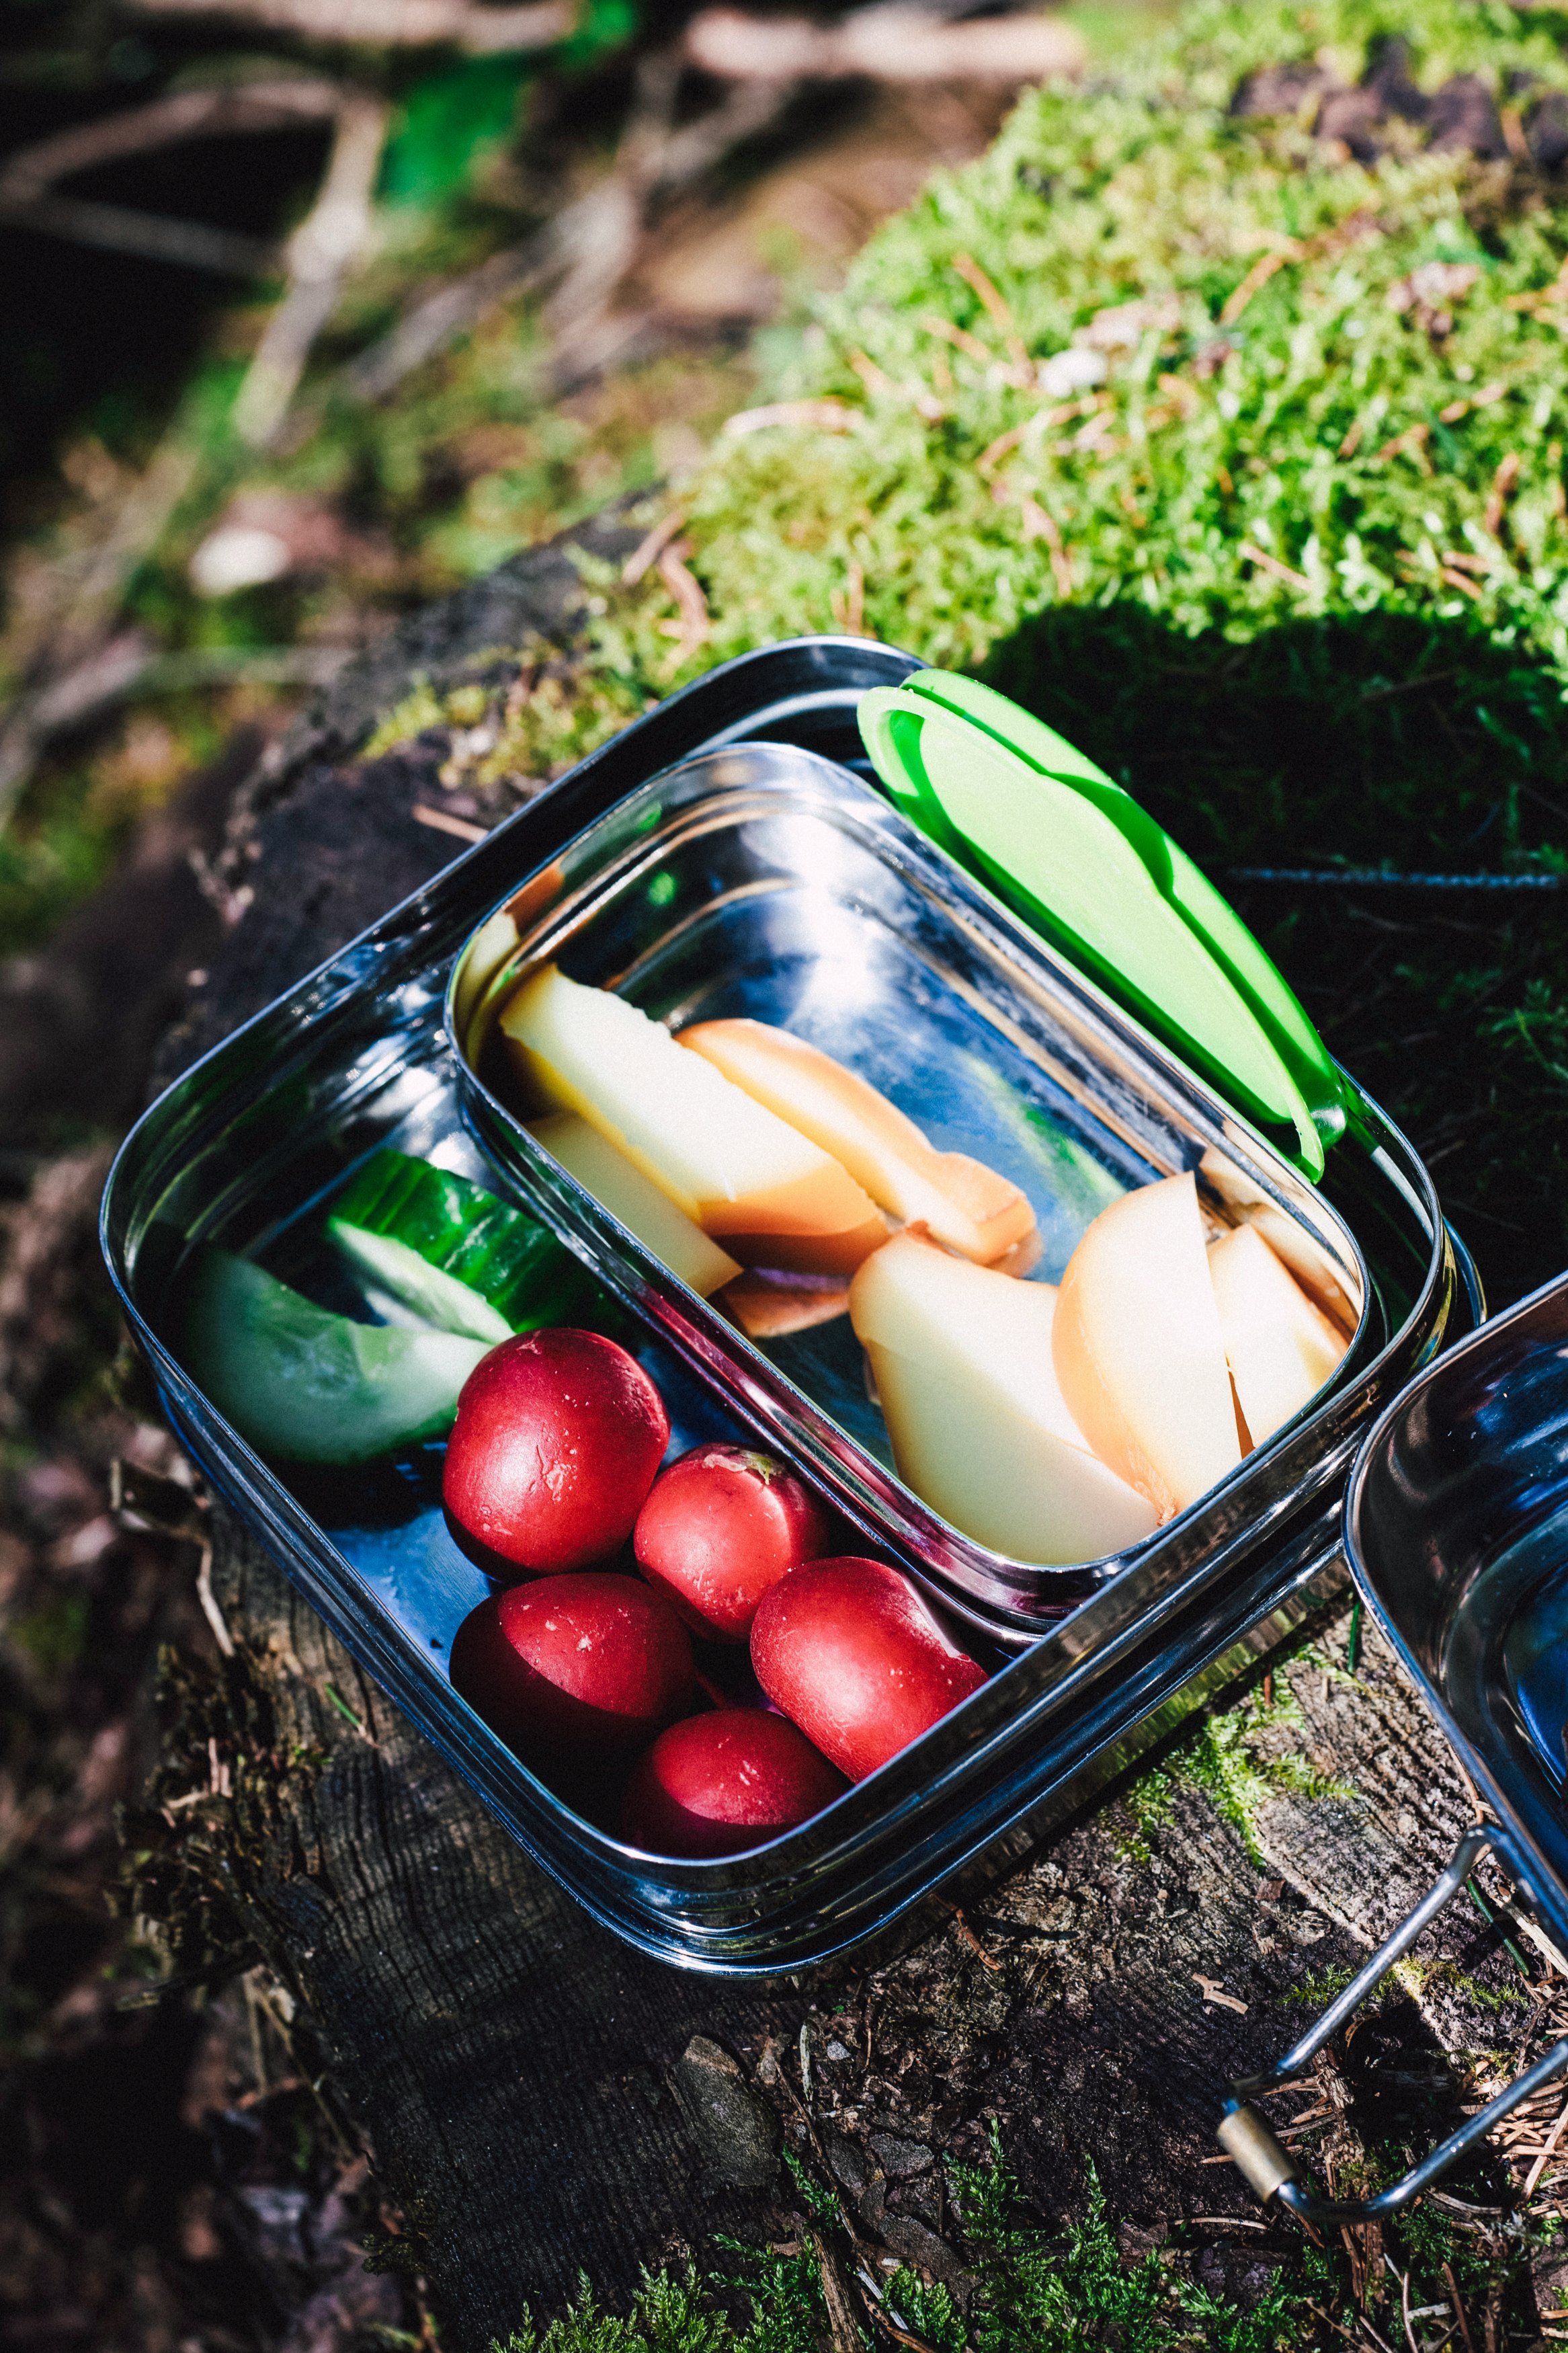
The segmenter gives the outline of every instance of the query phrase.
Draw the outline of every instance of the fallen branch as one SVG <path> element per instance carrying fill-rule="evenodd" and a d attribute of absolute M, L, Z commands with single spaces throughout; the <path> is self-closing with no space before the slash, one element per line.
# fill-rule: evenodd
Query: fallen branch
<path fill-rule="evenodd" d="M 332 152 L 314 204 L 286 248 L 289 282 L 284 296 L 271 314 L 235 404 L 233 422 L 239 437 L 254 448 L 265 448 L 274 439 L 300 380 L 312 344 L 336 307 L 345 277 L 369 240 L 374 186 L 389 117 L 386 103 L 363 92 L 345 91 L 341 98 Z"/>
<path fill-rule="evenodd" d="M 58 195 L 56 184 L 74 174 L 195 139 L 265 132 L 332 120 L 344 97 L 337 84 L 318 79 L 281 76 L 233 88 L 184 92 L 64 132 L 16 151 L 0 169 L 0 217 L 17 226 L 107 249 L 249 279 L 279 266 L 277 244 L 193 221 L 171 218 L 132 207 Z"/>
<path fill-rule="evenodd" d="M 190 140 L 297 126 L 301 122 L 331 121 L 343 99 L 341 88 L 330 80 L 284 76 L 220 89 L 189 90 L 67 130 L 12 152 L 0 168 L 0 193 L 8 198 L 37 197 L 76 173 Z"/>
<path fill-rule="evenodd" d="M 384 335 L 341 370 L 332 389 L 353 400 L 377 401 L 388 397 L 409 374 L 457 335 L 470 329 L 505 301 L 541 290 L 592 248 L 606 244 L 613 218 L 626 219 L 620 196 L 607 198 L 604 183 L 570 205 L 536 234 L 497 254 L 468 274 L 431 290 Z M 668 136 L 643 190 L 643 202 L 689 185 L 775 119 L 793 96 L 793 88 L 756 83 L 743 87 L 709 113 Z"/>
<path fill-rule="evenodd" d="M 478 6 L 469 0 L 336 0 L 325 10 L 319 0 L 123 0 L 132 14 L 166 18 L 216 18 L 270 32 L 292 34 L 311 42 L 382 47 L 449 46 L 471 55 L 534 49 L 550 46 L 571 34 L 579 13 L 574 0 L 531 0 L 531 5 Z"/>
<path fill-rule="evenodd" d="M 563 275 L 545 308 L 542 323 L 554 344 L 556 367 L 570 373 L 597 338 L 616 291 L 630 267 L 640 238 L 646 205 L 661 174 L 680 73 L 679 59 L 668 50 L 643 59 L 637 72 L 632 103 L 611 174 L 561 218 L 565 234 L 557 240 L 557 259 L 565 265 Z"/>
<path fill-rule="evenodd" d="M 262 240 L 197 223 L 142 212 L 136 208 L 52 196 L 21 200 L 0 190 L 0 218 L 14 226 L 92 247 L 251 280 L 277 267 L 278 248 Z"/>
<path fill-rule="evenodd" d="M 1080 35 L 1059 19 L 1030 16 L 942 24 L 930 12 L 895 4 L 856 11 L 837 26 L 822 26 L 805 18 L 759 18 L 728 7 L 707 10 L 693 19 L 686 33 L 685 52 L 690 63 L 720 79 L 742 81 L 866 78 L 887 82 L 991 82 L 1010 86 L 1082 72 L 1088 52 Z"/>

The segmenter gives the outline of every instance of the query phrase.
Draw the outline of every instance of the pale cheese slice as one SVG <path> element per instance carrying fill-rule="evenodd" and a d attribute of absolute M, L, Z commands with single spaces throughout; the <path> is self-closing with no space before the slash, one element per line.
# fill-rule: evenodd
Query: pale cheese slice
<path fill-rule="evenodd" d="M 741 1272 L 739 1265 L 638 1168 L 577 1113 L 562 1111 L 529 1123 L 531 1135 L 597 1202 L 627 1227 L 669 1271 L 700 1295 L 708 1297 Z"/>
<path fill-rule="evenodd" d="M 1253 1443 L 1260 1444 L 1306 1406 L 1330 1378 L 1346 1353 L 1347 1340 L 1310 1300 L 1254 1226 L 1249 1223 L 1226 1233 L 1208 1247 L 1208 1262 L 1226 1355 L 1239 1403 Z"/>
<path fill-rule="evenodd" d="M 906 1230 L 861 1267 L 850 1289 L 850 1315 L 872 1367 L 900 1476 L 919 1495 L 961 1533 L 1012 1558 L 1047 1566 L 1091 1561 L 1135 1544 L 1152 1531 L 1156 1517 L 1148 1502 L 1090 1454 L 1067 1408 L 1053 1370 L 1051 1341 L 1057 1294 L 1052 1285 L 1022 1282 L 950 1255 L 919 1234 Z"/>
<path fill-rule="evenodd" d="M 1241 1451 L 1219 1314 L 1208 1271 L 1203 1220 L 1191 1172 L 1136 1187 L 1100 1213 L 1083 1234 L 1064 1273 L 1053 1339 L 1054 1361 L 1064 1398 L 1085 1438 L 1100 1459 L 1149 1498 L 1163 1521 L 1186 1508 L 1239 1464 Z"/>
<path fill-rule="evenodd" d="M 727 1078 L 838 1160 L 877 1204 L 903 1223 L 924 1222 L 937 1240 L 977 1263 L 993 1264 L 1025 1241 L 1037 1227 L 1033 1208 L 1018 1186 L 964 1154 L 937 1152 L 917 1125 L 867 1081 L 789 1031 L 746 1018 L 700 1023 L 679 1032 L 679 1042 L 713 1063 Z"/>
<path fill-rule="evenodd" d="M 501 1014 L 500 1029 L 526 1087 L 546 1104 L 575 1111 L 738 1261 L 818 1272 L 848 1272 L 886 1240 L 887 1226 L 869 1198 L 837 1162 L 733 1085 L 701 1057 L 681 1050 L 663 1026 L 613 992 L 576 984 L 548 965 L 524 983 Z"/>

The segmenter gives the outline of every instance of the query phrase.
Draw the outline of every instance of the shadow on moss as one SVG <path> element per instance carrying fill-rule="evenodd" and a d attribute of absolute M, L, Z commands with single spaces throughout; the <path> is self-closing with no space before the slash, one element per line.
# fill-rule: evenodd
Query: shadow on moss
<path fill-rule="evenodd" d="M 1052 608 L 994 650 L 984 675 L 1049 721 L 1124 781 L 1229 894 L 1296 986 L 1335 1053 L 1381 1101 L 1433 1166 L 1449 1214 L 1479 1259 L 1491 1305 L 1501 1306 L 1559 1271 L 1568 1255 L 1568 929 L 1559 892 L 1249 881 L 1244 870 L 1342 867 L 1488 876 L 1568 873 L 1568 705 L 1551 674 L 1456 622 L 1384 614 L 1284 625 L 1240 645 L 1216 634 L 1189 638 L 1130 607 Z"/>

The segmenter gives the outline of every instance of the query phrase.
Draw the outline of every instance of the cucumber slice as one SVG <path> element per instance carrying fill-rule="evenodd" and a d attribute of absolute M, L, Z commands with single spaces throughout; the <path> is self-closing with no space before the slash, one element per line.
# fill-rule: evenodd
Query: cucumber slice
<path fill-rule="evenodd" d="M 444 1435 L 454 1420 L 459 1389 L 491 1344 L 449 1332 L 364 1325 L 321 1308 L 250 1261 L 211 1249 L 196 1270 L 184 1329 L 189 1368 L 209 1397 L 246 1440 L 266 1456 L 299 1462 L 358 1464 Z"/>
<path fill-rule="evenodd" d="M 429 1324 L 494 1342 L 516 1331 L 593 1321 L 605 1312 L 600 1291 L 570 1251 L 540 1221 L 506 1205 L 463 1177 L 385 1146 L 373 1155 L 331 1208 L 325 1231 L 362 1276 Z"/>
<path fill-rule="evenodd" d="M 445 1332 L 466 1335 L 492 1345 L 511 1335 L 512 1326 L 479 1293 L 433 1265 L 405 1242 L 388 1235 L 369 1232 L 338 1217 L 328 1220 L 328 1235 L 363 1280 L 373 1304 L 379 1304 L 375 1294 L 387 1293 L 392 1303 L 411 1312 L 423 1325 Z"/>

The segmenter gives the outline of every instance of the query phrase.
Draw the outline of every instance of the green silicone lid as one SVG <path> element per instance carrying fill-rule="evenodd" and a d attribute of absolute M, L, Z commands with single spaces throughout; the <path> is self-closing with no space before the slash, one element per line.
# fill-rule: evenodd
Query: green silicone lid
<path fill-rule="evenodd" d="M 1344 1123 L 1343 1095 L 1338 1069 L 1298 998 L 1278 968 L 1206 875 L 1124 788 L 1046 723 L 982 682 L 935 669 L 913 673 L 900 691 L 932 702 L 985 731 L 1044 773 L 1070 781 L 1090 795 L 1138 850 L 1154 882 L 1220 963 L 1268 1033 L 1327 1142 L 1342 1132 Z"/>
<path fill-rule="evenodd" d="M 1343 1124 L 1338 1073 L 1292 993 L 1217 892 L 1134 799 L 1047 725 L 978 682 L 931 670 L 914 673 L 901 688 L 872 690 L 859 704 L 860 728 L 877 771 L 904 812 L 1258 1123 L 1294 1131 L 1292 1158 L 1314 1179 L 1322 1173 L 1324 1143 Z"/>

